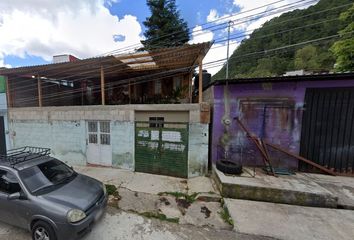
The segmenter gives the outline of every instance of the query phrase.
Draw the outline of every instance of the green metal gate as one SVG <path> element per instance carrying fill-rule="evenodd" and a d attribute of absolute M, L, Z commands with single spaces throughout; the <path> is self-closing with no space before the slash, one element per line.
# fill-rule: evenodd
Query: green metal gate
<path fill-rule="evenodd" d="M 149 173 L 186 178 L 188 177 L 188 136 L 189 134 L 188 123 L 177 123 L 153 121 L 147 122 L 135 122 L 135 171 Z"/>

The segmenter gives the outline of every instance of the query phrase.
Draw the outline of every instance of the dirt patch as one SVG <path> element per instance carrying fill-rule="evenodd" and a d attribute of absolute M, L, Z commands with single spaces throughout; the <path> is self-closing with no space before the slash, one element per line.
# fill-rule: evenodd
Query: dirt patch
<path fill-rule="evenodd" d="M 201 207 L 201 213 L 204 213 L 205 214 L 205 218 L 209 218 L 211 213 L 211 212 L 206 206 L 202 206 L 204 207 Z"/>
<path fill-rule="evenodd" d="M 168 200 L 167 198 L 163 197 L 162 198 L 161 196 L 160 201 L 166 205 L 167 206 L 169 206 L 171 204 Z"/>
<path fill-rule="evenodd" d="M 187 209 L 191 206 L 191 203 L 185 199 L 181 198 L 176 198 L 177 206 L 182 208 Z"/>

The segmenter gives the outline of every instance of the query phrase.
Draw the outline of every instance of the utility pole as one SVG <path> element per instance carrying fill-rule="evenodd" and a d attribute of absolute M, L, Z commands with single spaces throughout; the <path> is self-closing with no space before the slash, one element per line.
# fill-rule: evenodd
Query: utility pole
<path fill-rule="evenodd" d="M 233 21 L 229 21 L 228 24 L 228 31 L 227 46 L 227 55 L 226 70 L 226 79 L 228 79 L 229 75 L 229 48 L 230 34 L 230 30 L 232 22 Z"/>

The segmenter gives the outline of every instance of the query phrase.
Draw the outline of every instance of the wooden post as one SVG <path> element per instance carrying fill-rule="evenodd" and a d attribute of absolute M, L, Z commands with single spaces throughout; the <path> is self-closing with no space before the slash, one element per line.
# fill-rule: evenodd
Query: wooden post
<path fill-rule="evenodd" d="M 189 94 L 188 92 L 189 98 L 189 102 L 192 103 L 192 97 L 193 89 L 193 85 L 192 80 L 193 82 L 193 76 L 192 72 L 190 73 L 189 73 L 188 77 L 189 77 L 188 81 L 189 87 Z"/>
<path fill-rule="evenodd" d="M 197 102 L 202 103 L 203 99 L 202 99 L 203 83 L 203 70 L 202 59 L 199 59 L 199 87 L 198 91 L 199 95 L 199 101 Z"/>
<path fill-rule="evenodd" d="M 39 74 L 37 78 L 38 95 L 38 103 L 39 107 L 42 107 L 42 93 L 41 80 Z"/>
<path fill-rule="evenodd" d="M 7 76 L 5 76 L 6 86 L 6 90 L 7 104 L 8 108 L 13 107 L 12 104 L 12 99 L 11 101 L 12 94 L 11 96 L 9 81 Z"/>
<path fill-rule="evenodd" d="M 101 105 L 105 105 L 105 79 L 103 66 L 101 66 Z"/>

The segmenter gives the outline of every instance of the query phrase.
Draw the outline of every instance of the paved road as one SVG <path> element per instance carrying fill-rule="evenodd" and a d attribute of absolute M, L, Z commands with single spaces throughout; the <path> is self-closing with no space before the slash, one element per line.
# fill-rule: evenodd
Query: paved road
<path fill-rule="evenodd" d="M 231 231 L 220 230 L 220 231 L 208 228 L 201 228 L 188 225 L 180 225 L 152 219 L 147 219 L 135 214 L 125 212 L 112 208 L 108 208 L 104 217 L 97 223 L 92 232 L 87 235 L 84 240 L 155 240 L 185 240 L 189 239 L 198 240 L 233 240 L 237 239 L 244 240 L 270 240 L 270 238 L 261 237 L 250 235 L 239 234 Z M 23 230 L 0 223 L 0 240 L 30 240 L 30 234 Z"/>

